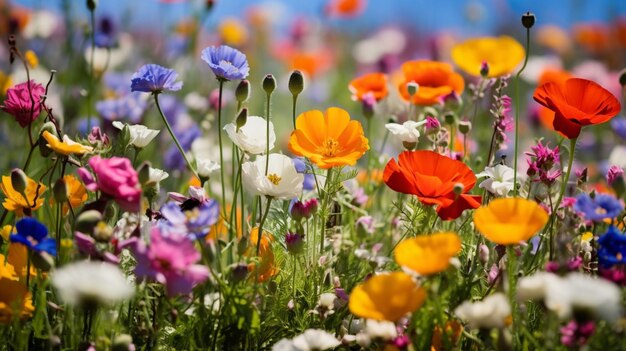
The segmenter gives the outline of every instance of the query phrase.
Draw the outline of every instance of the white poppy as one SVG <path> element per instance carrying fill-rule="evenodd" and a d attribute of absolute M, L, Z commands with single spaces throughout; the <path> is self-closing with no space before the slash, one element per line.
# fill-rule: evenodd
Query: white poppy
<path fill-rule="evenodd" d="M 110 264 L 101 262 L 89 261 L 81 261 L 68 264 L 56 270 L 51 273 L 51 280 L 53 285 L 57 290 L 62 300 L 70 304 L 93 303 L 93 302 L 108 303 L 115 303 L 132 297 L 134 293 L 134 286 L 128 282 L 122 271 L 117 266 Z"/>
<path fill-rule="evenodd" d="M 301 195 L 303 186 L 304 175 L 297 172 L 293 161 L 290 157 L 280 154 L 270 154 L 266 173 L 266 155 L 258 156 L 255 161 L 245 162 L 242 166 L 243 184 L 247 191 L 255 195 L 263 195 L 281 199 L 291 199 Z"/>
<path fill-rule="evenodd" d="M 143 148 L 149 144 L 159 133 L 159 130 L 150 129 L 143 125 L 130 125 L 123 123 L 119 121 L 115 121 L 111 124 L 119 130 L 123 130 L 126 125 L 128 125 L 130 134 L 130 144 L 138 148 Z"/>
<path fill-rule="evenodd" d="M 236 145 L 247 153 L 256 155 L 265 153 L 267 146 L 267 122 L 264 118 L 256 116 L 247 116 L 246 124 L 237 130 L 236 122 L 231 123 L 224 126 L 224 129 L 232 141 Z M 270 132 L 269 139 L 269 150 L 273 149 L 276 138 L 274 130 L 273 123 L 269 121 L 269 128 Z"/>
<path fill-rule="evenodd" d="M 392 340 L 398 336 L 397 329 L 395 323 L 387 321 L 380 321 L 368 319 L 365 324 L 365 333 L 372 339 Z"/>
<path fill-rule="evenodd" d="M 282 339 L 272 347 L 272 351 L 320 351 L 330 349 L 339 346 L 340 343 L 333 334 L 331 334 L 323 330 L 317 329 L 307 329 L 301 334 L 295 337 L 291 340 L 286 339 Z"/>
<path fill-rule="evenodd" d="M 418 128 L 426 123 L 426 120 L 418 122 L 414 121 L 407 121 L 402 124 L 394 123 L 389 123 L 385 124 L 386 129 L 393 135 L 397 137 L 401 142 L 406 143 L 417 143 L 419 139 L 420 135 Z"/>
<path fill-rule="evenodd" d="M 480 183 L 479 187 L 485 189 L 491 193 L 491 194 L 504 197 L 512 190 L 514 189 L 514 170 L 506 165 L 499 164 L 493 167 L 486 167 L 484 171 L 476 175 L 477 178 L 486 177 L 488 178 Z"/>
<path fill-rule="evenodd" d="M 488 329 L 495 328 L 501 328 L 506 325 L 506 321 L 511 314 L 511 308 L 505 295 L 501 293 L 496 293 L 487 297 L 481 301 L 473 302 L 466 301 L 456 308 L 454 313 L 460 318 L 468 322 L 469 326 L 473 328 L 484 328 Z"/>
<path fill-rule="evenodd" d="M 601 319 L 611 322 L 616 322 L 620 317 L 622 312 L 621 303 L 621 291 L 613 282 L 576 272 L 571 273 L 564 277 L 560 277 L 552 273 L 540 272 L 531 276 L 520 279 L 518 283 L 518 299 L 523 300 L 531 299 L 543 301 L 546 307 L 563 320 L 570 319 L 575 309 L 591 313 L 596 319 Z"/>

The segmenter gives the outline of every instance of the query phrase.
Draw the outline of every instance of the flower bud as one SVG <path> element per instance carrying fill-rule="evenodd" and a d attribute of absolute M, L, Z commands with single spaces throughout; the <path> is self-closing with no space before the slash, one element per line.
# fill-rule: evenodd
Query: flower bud
<path fill-rule="evenodd" d="M 444 114 L 444 119 L 445 123 L 451 125 L 455 123 L 456 123 L 456 117 L 454 113 L 450 112 Z"/>
<path fill-rule="evenodd" d="M 522 14 L 521 20 L 524 27 L 528 29 L 532 28 L 535 22 L 535 15 L 529 12 L 526 12 L 523 16 Z"/>
<path fill-rule="evenodd" d="M 34 267 L 42 271 L 46 272 L 51 270 L 54 266 L 54 259 L 51 255 L 44 251 L 37 253 L 33 253 L 33 255 L 31 256 Z"/>
<path fill-rule="evenodd" d="M 482 263 L 488 263 L 490 254 L 488 246 L 484 244 L 481 244 L 479 247 L 479 258 Z"/>
<path fill-rule="evenodd" d="M 290 254 L 296 255 L 302 253 L 302 252 L 304 248 L 304 235 L 296 233 L 287 233 L 285 239 L 287 250 Z"/>
<path fill-rule="evenodd" d="M 294 70 L 290 76 L 288 86 L 290 91 L 292 95 L 296 96 L 300 94 L 304 89 L 304 77 L 302 73 L 298 70 Z"/>
<path fill-rule="evenodd" d="M 141 185 L 146 184 L 149 182 L 150 178 L 150 173 L 151 163 L 148 161 L 144 161 L 140 166 L 138 170 L 138 178 Z"/>
<path fill-rule="evenodd" d="M 413 97 L 418 91 L 419 89 L 419 84 L 415 82 L 409 82 L 407 85 L 407 89 L 409 96 Z"/>
<path fill-rule="evenodd" d="M 489 64 L 485 61 L 484 60 L 481 64 L 480 69 L 480 73 L 481 77 L 485 78 L 488 76 L 489 72 Z"/>
<path fill-rule="evenodd" d="M 11 178 L 11 185 L 15 191 L 16 191 L 21 194 L 24 193 L 25 190 L 27 186 L 27 181 L 28 177 L 26 175 L 21 169 L 17 168 L 16 168 L 11 171 L 10 180 Z"/>
<path fill-rule="evenodd" d="M 231 280 L 235 283 L 241 282 L 241 281 L 245 280 L 249 272 L 248 265 L 244 263 L 238 263 L 231 266 Z"/>
<path fill-rule="evenodd" d="M 242 236 L 237 244 L 237 252 L 239 255 L 243 255 L 247 251 L 249 244 L 249 238 L 246 236 Z"/>
<path fill-rule="evenodd" d="M 93 233 L 93 229 L 102 219 L 102 214 L 95 210 L 88 210 L 79 214 L 76 220 L 75 225 L 75 230 L 83 233 L 91 235 Z"/>
<path fill-rule="evenodd" d="M 295 221 L 299 221 L 303 219 L 309 219 L 317 211 L 318 205 L 318 200 L 314 198 L 304 202 L 296 201 L 291 208 L 290 213 L 292 217 Z"/>
<path fill-rule="evenodd" d="M 463 134 L 465 135 L 469 133 L 471 129 L 472 125 L 470 121 L 461 121 L 457 124 L 459 124 L 459 131 Z"/>
<path fill-rule="evenodd" d="M 68 201 L 68 191 L 67 186 L 63 178 L 61 178 L 57 180 L 53 186 L 53 192 L 54 200 L 58 203 L 62 203 Z"/>
<path fill-rule="evenodd" d="M 56 132 L 56 128 L 52 122 L 47 122 L 42 125 L 42 126 L 39 132 L 38 147 L 39 145 L 40 154 L 44 157 L 46 157 L 52 153 L 52 149 L 50 149 L 47 145 L 48 143 L 42 135 L 44 131 L 47 131 L 53 134 L 57 133 Z"/>
<path fill-rule="evenodd" d="M 236 100 L 240 103 L 246 102 L 249 99 L 250 95 L 250 82 L 245 79 L 240 81 L 240 82 L 236 88 L 235 93 Z"/>
<path fill-rule="evenodd" d="M 238 132 L 240 128 L 242 128 L 247 122 L 248 113 L 248 109 L 247 108 L 243 108 L 240 112 L 236 119 L 236 132 Z"/>
<path fill-rule="evenodd" d="M 276 81 L 273 75 L 271 74 L 267 74 L 263 80 L 262 85 L 264 91 L 269 95 L 273 93 L 276 88 Z"/>
<path fill-rule="evenodd" d="M 622 87 L 625 87 L 626 85 L 626 69 L 623 69 L 620 73 L 619 78 L 619 82 Z"/>
<path fill-rule="evenodd" d="M 417 144 L 418 143 L 414 142 L 403 141 L 402 143 L 405 149 L 409 151 L 410 151 L 414 150 L 417 146 Z"/>
<path fill-rule="evenodd" d="M 113 234 L 113 228 L 112 228 L 103 221 L 99 221 L 94 227 L 93 229 L 93 233 L 92 237 L 99 242 L 106 243 L 110 242 L 111 239 Z"/>
<path fill-rule="evenodd" d="M 374 107 L 376 103 L 376 101 L 372 94 L 367 94 L 367 95 L 363 97 L 362 102 L 363 113 L 364 117 L 368 119 L 373 117 L 374 113 Z"/>
<path fill-rule="evenodd" d="M 455 183 L 453 189 L 453 191 L 455 195 L 459 195 L 463 193 L 465 187 L 463 183 Z"/>
<path fill-rule="evenodd" d="M 96 9 L 98 2 L 98 0 L 87 0 L 86 3 L 87 7 L 89 10 L 90 11 L 94 11 Z"/>

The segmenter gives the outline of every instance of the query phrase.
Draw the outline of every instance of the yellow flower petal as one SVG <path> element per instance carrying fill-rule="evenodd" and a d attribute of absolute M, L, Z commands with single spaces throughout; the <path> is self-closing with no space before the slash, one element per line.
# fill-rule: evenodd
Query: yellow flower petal
<path fill-rule="evenodd" d="M 444 271 L 448 268 L 451 258 L 460 252 L 461 248 L 461 241 L 457 234 L 450 232 L 443 232 L 430 235 L 424 235 L 402 241 L 394 251 L 395 261 L 401 266 L 406 267 L 421 275 L 429 275 Z"/>
<path fill-rule="evenodd" d="M 456 65 L 464 71 L 473 76 L 480 76 L 481 65 L 485 61 L 489 66 L 488 78 L 497 77 L 512 73 L 515 69 L 522 61 L 525 55 L 525 51 L 521 44 L 511 37 L 507 36 L 501 36 L 499 37 L 493 37 L 473 38 L 455 46 L 451 51 L 452 58 Z"/>
<path fill-rule="evenodd" d="M 545 226 L 548 220 L 548 213 L 534 201 L 521 198 L 499 198 L 491 201 L 487 206 L 483 206 L 477 209 L 474 213 L 474 223 L 478 231 L 482 234 L 489 240 L 495 243 L 505 245 L 513 245 L 529 239 Z"/>

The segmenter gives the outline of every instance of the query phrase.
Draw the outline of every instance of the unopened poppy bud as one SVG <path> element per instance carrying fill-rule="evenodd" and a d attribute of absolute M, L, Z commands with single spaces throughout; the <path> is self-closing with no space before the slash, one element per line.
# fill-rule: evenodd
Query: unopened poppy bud
<path fill-rule="evenodd" d="M 21 169 L 16 168 L 11 171 L 11 176 L 10 176 L 12 188 L 19 193 L 24 193 L 25 190 L 27 186 L 27 179 L 28 179 L 26 175 Z"/>
<path fill-rule="evenodd" d="M 102 214 L 96 210 L 89 210 L 81 213 L 77 218 L 75 224 L 75 230 L 83 233 L 91 235 L 93 233 L 93 229 L 102 219 Z"/>
<path fill-rule="evenodd" d="M 61 178 L 57 180 L 53 186 L 53 192 L 54 200 L 58 203 L 62 203 L 68 201 L 68 191 L 67 186 L 63 178 Z"/>
<path fill-rule="evenodd" d="M 409 82 L 407 85 L 407 89 L 409 96 L 413 97 L 418 91 L 419 89 L 419 84 L 415 82 Z"/>
<path fill-rule="evenodd" d="M 250 95 L 250 82 L 245 79 L 240 81 L 236 88 L 235 93 L 236 100 L 240 103 L 246 102 L 249 99 Z"/>
<path fill-rule="evenodd" d="M 522 16 L 521 20 L 524 27 L 528 29 L 532 28 L 534 24 L 536 19 L 534 14 L 530 13 L 531 12 L 527 12 Z"/>
<path fill-rule="evenodd" d="M 98 0 L 87 0 L 86 3 L 87 7 L 90 11 L 94 11 L 96 9 L 98 2 Z"/>
<path fill-rule="evenodd" d="M 626 85 L 626 69 L 624 69 L 620 72 L 619 81 L 619 82 L 622 87 L 625 87 Z"/>
<path fill-rule="evenodd" d="M 246 236 L 242 236 L 238 243 L 237 244 L 237 251 L 239 255 L 243 255 L 247 250 L 249 245 L 249 238 Z"/>
<path fill-rule="evenodd" d="M 135 348 L 132 348 L 132 346 L 133 340 L 131 336 L 127 334 L 120 334 L 115 337 L 112 346 L 112 351 L 129 351 Z"/>
<path fill-rule="evenodd" d="M 444 120 L 446 124 L 451 125 L 455 123 L 456 123 L 456 117 L 454 113 L 450 112 L 444 114 Z"/>
<path fill-rule="evenodd" d="M 295 221 L 299 221 L 303 219 L 309 219 L 317 210 L 319 204 L 317 199 L 314 198 L 303 202 L 301 201 L 296 201 L 293 205 L 290 211 L 291 216 Z"/>
<path fill-rule="evenodd" d="M 415 149 L 418 143 L 414 142 L 403 141 L 402 143 L 405 149 L 409 151 L 411 151 Z"/>
<path fill-rule="evenodd" d="M 481 64 L 480 69 L 480 73 L 481 77 L 485 78 L 488 76 L 489 72 L 489 64 L 485 61 L 484 60 Z"/>
<path fill-rule="evenodd" d="M 48 143 L 42 135 L 44 131 L 47 131 L 55 135 L 56 131 L 54 124 L 51 122 L 47 122 L 42 125 L 39 134 L 38 144 L 40 153 L 43 157 L 46 157 L 52 153 L 52 149 L 50 149 L 47 145 Z"/>
<path fill-rule="evenodd" d="M 276 81 L 273 75 L 271 74 L 267 74 L 264 79 L 262 83 L 263 90 L 268 94 L 268 95 L 273 93 L 276 88 Z"/>
<path fill-rule="evenodd" d="M 140 166 L 138 170 L 138 178 L 141 185 L 146 184 L 149 182 L 150 178 L 150 173 L 151 163 L 148 161 L 144 161 Z"/>
<path fill-rule="evenodd" d="M 294 70 L 290 76 L 288 86 L 290 91 L 292 95 L 296 96 L 300 94 L 304 89 L 304 77 L 302 73 L 298 70 Z"/>
<path fill-rule="evenodd" d="M 374 113 L 374 107 L 376 103 L 376 101 L 372 94 L 369 94 L 364 97 L 362 101 L 363 115 L 368 119 L 373 117 Z"/>
<path fill-rule="evenodd" d="M 490 254 L 488 246 L 484 244 L 481 244 L 479 247 L 479 258 L 482 263 L 488 263 Z"/>
<path fill-rule="evenodd" d="M 248 113 L 248 109 L 247 108 L 243 108 L 240 112 L 236 119 L 236 132 L 238 132 L 240 128 L 242 128 L 247 122 Z"/>
<path fill-rule="evenodd" d="M 464 184 L 462 183 L 455 183 L 453 189 L 454 194 L 459 195 L 463 193 L 464 189 Z"/>
<path fill-rule="evenodd" d="M 459 131 L 464 135 L 469 133 L 471 129 L 472 125 L 470 121 L 461 121 L 458 123 L 459 127 Z"/>
<path fill-rule="evenodd" d="M 239 263 L 232 266 L 231 271 L 231 277 L 232 281 L 236 283 L 245 280 L 249 272 L 248 267 L 248 265 L 244 263 Z"/>

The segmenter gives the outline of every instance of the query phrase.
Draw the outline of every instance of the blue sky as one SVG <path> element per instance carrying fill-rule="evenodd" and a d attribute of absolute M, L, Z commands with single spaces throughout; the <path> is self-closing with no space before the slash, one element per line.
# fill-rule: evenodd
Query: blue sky
<path fill-rule="evenodd" d="M 538 24 L 555 24 L 566 27 L 577 21 L 607 21 L 617 16 L 626 16 L 626 0 L 369 0 L 366 12 L 359 18 L 347 20 L 334 20 L 327 24 L 353 31 L 372 29 L 384 24 L 401 24 L 414 26 L 427 33 L 446 29 L 479 34 L 491 33 L 501 26 L 519 21 L 519 15 L 529 9 L 537 15 Z M 155 0 L 101 0 L 96 13 L 104 13 L 115 16 L 130 15 L 134 24 L 143 25 L 170 25 L 176 21 L 189 15 L 193 3 L 203 0 L 191 0 L 187 3 L 171 4 L 162 4 Z M 247 6 L 272 3 L 283 8 L 283 19 L 299 15 L 318 16 L 327 0 L 218 0 L 212 18 L 222 18 L 227 16 L 242 17 Z M 17 0 L 13 2 L 31 7 L 43 7 L 60 9 L 62 0 Z M 84 0 L 65 0 L 74 5 L 78 11 L 84 11 Z M 468 12 L 476 15 L 474 20 L 468 19 Z"/>

